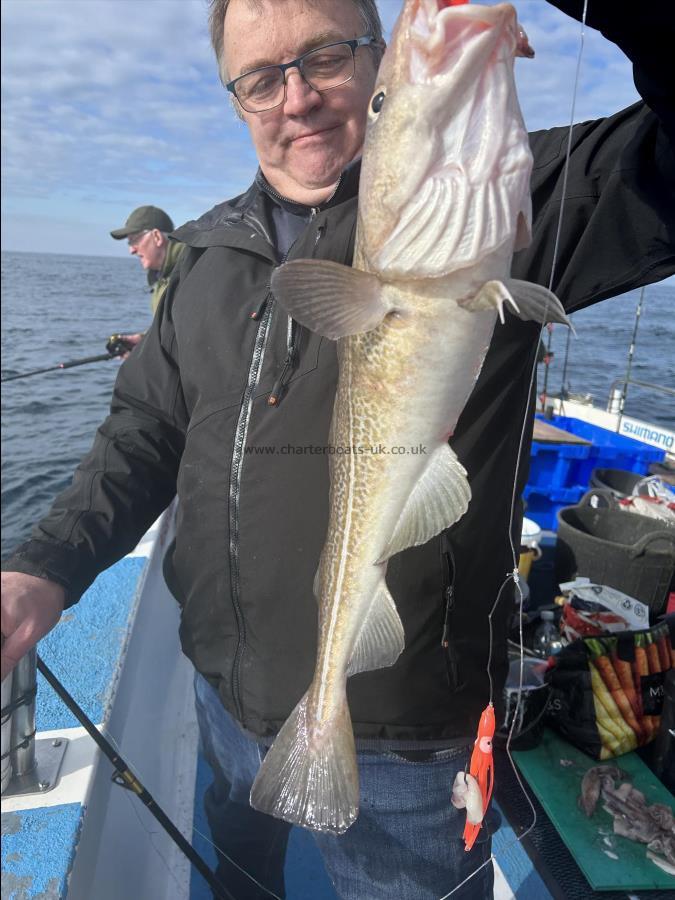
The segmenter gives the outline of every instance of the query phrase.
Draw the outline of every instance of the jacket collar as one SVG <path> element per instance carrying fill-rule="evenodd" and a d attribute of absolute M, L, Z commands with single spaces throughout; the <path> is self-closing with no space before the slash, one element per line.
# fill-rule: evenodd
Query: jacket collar
<path fill-rule="evenodd" d="M 344 169 L 334 191 L 325 202 L 315 207 L 298 203 L 279 194 L 269 183 L 261 169 L 257 171 L 254 184 L 269 197 L 272 202 L 292 213 L 300 215 L 311 212 L 319 213 L 355 196 L 358 192 L 359 176 L 361 164 L 360 157 Z"/>
<path fill-rule="evenodd" d="M 259 169 L 253 183 L 246 192 L 231 200 L 218 205 L 198 219 L 188 222 L 170 234 L 173 239 L 194 247 L 226 246 L 245 249 L 260 254 L 275 263 L 276 255 L 273 245 L 270 203 L 287 203 L 297 207 L 298 211 L 309 208 L 280 197 L 269 185 Z M 323 204 L 315 209 L 317 213 L 330 209 L 355 198 L 358 193 L 360 163 L 360 158 L 349 165 L 343 172 L 334 194 Z"/>

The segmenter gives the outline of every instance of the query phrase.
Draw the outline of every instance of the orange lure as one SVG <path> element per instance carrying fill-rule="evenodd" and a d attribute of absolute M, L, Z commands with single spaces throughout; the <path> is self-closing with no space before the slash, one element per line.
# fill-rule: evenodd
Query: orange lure
<path fill-rule="evenodd" d="M 469 774 L 476 779 L 481 793 L 483 804 L 483 817 L 485 816 L 491 797 L 494 784 L 494 771 L 492 749 L 496 722 L 493 704 L 490 702 L 481 715 L 477 736 L 471 758 L 469 770 Z M 465 851 L 470 851 L 480 831 L 482 824 L 471 824 L 467 821 L 463 835 L 465 843 Z"/>

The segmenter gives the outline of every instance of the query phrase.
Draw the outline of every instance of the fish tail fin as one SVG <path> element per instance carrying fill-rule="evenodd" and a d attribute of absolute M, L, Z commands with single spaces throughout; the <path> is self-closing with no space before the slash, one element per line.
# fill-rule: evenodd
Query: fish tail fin
<path fill-rule="evenodd" d="M 308 705 L 309 699 L 307 693 L 286 721 L 265 758 L 251 789 L 250 802 L 255 809 L 296 825 L 323 832 L 342 833 L 354 822 L 358 814 L 359 796 L 359 780 L 353 732 L 345 688 L 336 712 L 332 718 L 319 726 L 309 721 Z"/>

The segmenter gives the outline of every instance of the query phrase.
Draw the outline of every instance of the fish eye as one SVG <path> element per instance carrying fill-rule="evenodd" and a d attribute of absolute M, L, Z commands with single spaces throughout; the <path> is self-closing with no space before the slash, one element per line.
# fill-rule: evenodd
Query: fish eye
<path fill-rule="evenodd" d="M 372 112 L 376 114 L 380 112 L 382 108 L 386 96 L 383 90 L 374 95 L 371 101 L 370 107 Z"/>

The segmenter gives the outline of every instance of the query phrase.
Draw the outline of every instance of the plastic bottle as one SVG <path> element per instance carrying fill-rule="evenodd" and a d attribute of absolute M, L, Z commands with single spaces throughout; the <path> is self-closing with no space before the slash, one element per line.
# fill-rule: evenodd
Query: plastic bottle
<path fill-rule="evenodd" d="M 550 610 L 542 610 L 540 614 L 541 622 L 534 633 L 533 642 L 533 652 L 537 655 L 543 658 L 547 658 L 551 655 L 556 653 L 562 648 L 561 637 L 554 620 L 554 612 Z"/>

